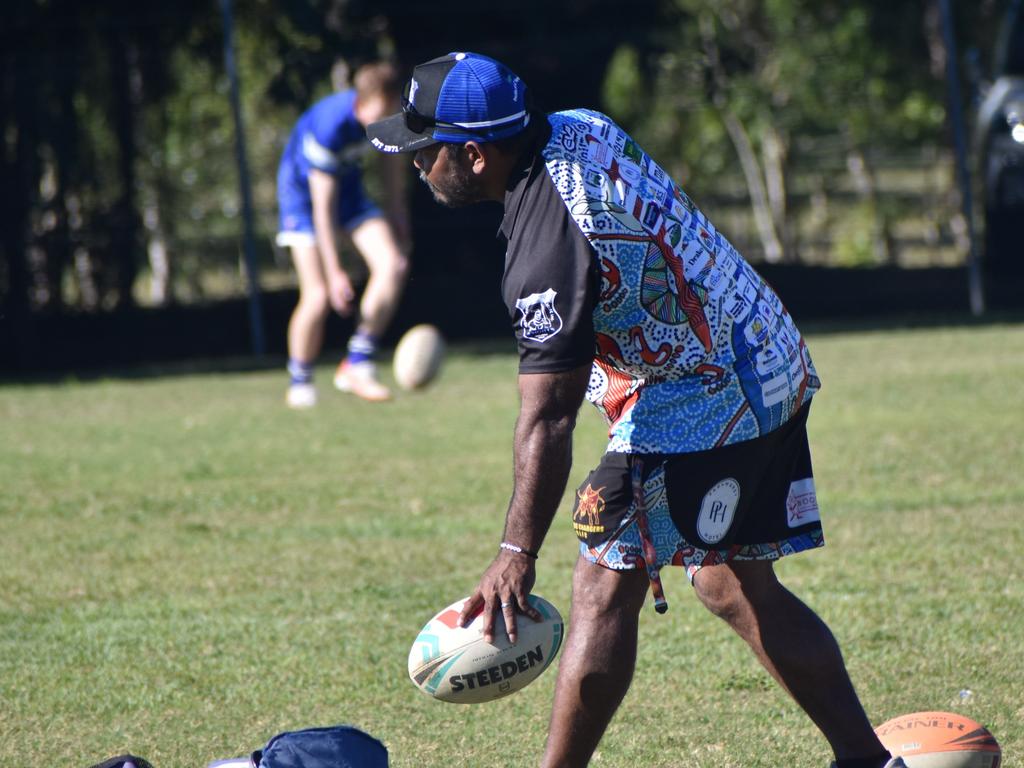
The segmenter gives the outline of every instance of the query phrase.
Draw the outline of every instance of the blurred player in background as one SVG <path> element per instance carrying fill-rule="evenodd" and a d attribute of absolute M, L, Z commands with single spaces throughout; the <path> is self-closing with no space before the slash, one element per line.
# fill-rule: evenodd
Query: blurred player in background
<path fill-rule="evenodd" d="M 369 269 L 369 279 L 359 303 L 356 328 L 333 380 L 336 388 L 371 401 L 388 400 L 391 392 L 379 380 L 374 362 L 377 344 L 392 319 L 407 279 L 410 232 L 404 181 L 408 169 L 395 161 L 383 163 L 387 217 L 367 196 L 363 186 L 360 161 L 369 148 L 364 127 L 398 108 L 400 84 L 395 68 L 387 62 L 365 64 L 354 73 L 352 89 L 347 87 L 347 67 L 337 64 L 331 76 L 336 92 L 317 102 L 301 116 L 291 134 L 280 163 L 277 177 L 280 226 L 276 244 L 289 247 L 298 276 L 300 296 L 288 326 L 289 380 L 286 403 L 296 409 L 314 407 L 318 397 L 313 381 L 313 366 L 322 347 L 327 316 L 332 309 L 345 317 L 356 311 L 356 294 L 352 279 L 339 257 L 342 244 L 352 244 Z"/>

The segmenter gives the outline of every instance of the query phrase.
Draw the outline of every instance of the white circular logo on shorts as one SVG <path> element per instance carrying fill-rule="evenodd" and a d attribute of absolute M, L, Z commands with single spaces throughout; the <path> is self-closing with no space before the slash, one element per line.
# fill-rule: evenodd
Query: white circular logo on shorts
<path fill-rule="evenodd" d="M 709 544 L 714 544 L 722 540 L 728 531 L 734 518 L 740 496 L 740 486 L 737 480 L 730 478 L 726 478 L 715 485 L 706 493 L 702 501 L 697 521 L 697 533 L 703 541 Z"/>

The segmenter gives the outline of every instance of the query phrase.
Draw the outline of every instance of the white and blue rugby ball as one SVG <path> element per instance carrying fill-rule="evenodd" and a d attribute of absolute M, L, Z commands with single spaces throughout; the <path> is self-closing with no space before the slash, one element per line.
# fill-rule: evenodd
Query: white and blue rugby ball
<path fill-rule="evenodd" d="M 467 597 L 448 606 L 433 617 L 420 632 L 411 648 L 408 661 L 408 671 L 413 683 L 427 695 L 446 702 L 470 704 L 491 701 L 518 691 L 537 678 L 550 664 L 557 654 L 563 638 L 564 628 L 562 617 L 553 605 L 538 595 L 529 595 L 529 603 L 543 616 L 539 623 L 522 614 L 517 615 L 518 638 L 515 645 L 509 645 L 503 618 L 499 615 L 495 623 L 494 643 L 484 641 L 482 615 L 478 614 L 467 627 L 459 627 L 457 621 Z"/>

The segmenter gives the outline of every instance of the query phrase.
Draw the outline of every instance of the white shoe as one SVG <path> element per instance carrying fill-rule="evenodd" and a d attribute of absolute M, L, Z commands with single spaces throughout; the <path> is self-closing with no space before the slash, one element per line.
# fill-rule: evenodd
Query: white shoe
<path fill-rule="evenodd" d="M 315 386 L 311 383 L 294 383 L 289 386 L 286 396 L 286 403 L 289 408 L 300 410 L 314 407 L 317 402 L 317 394 Z"/>
<path fill-rule="evenodd" d="M 391 400 L 390 390 L 380 382 L 375 364 L 369 360 L 353 364 L 346 359 L 339 365 L 334 378 L 334 385 L 340 391 L 350 393 L 369 401 L 376 402 Z"/>

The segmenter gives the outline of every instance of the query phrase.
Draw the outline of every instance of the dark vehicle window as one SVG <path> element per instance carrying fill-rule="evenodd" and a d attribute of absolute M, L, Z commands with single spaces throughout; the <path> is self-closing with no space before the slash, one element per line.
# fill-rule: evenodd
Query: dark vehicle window
<path fill-rule="evenodd" d="M 1024 8 L 1019 0 L 1014 3 L 1008 15 L 1007 23 L 1002 37 L 999 54 L 996 75 L 1024 76 Z"/>

